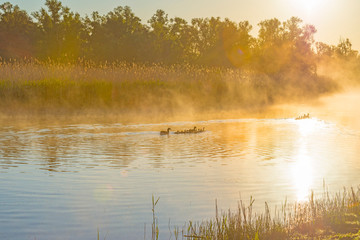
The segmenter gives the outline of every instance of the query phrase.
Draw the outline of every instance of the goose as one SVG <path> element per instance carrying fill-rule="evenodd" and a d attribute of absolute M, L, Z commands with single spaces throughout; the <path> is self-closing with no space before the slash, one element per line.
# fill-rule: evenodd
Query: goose
<path fill-rule="evenodd" d="M 169 130 L 170 132 L 171 128 L 168 128 L 167 131 L 160 131 L 160 135 L 169 135 Z"/>

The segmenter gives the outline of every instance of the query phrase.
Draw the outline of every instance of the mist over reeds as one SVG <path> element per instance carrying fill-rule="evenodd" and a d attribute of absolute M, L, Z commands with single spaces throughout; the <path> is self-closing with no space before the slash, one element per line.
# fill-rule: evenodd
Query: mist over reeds
<path fill-rule="evenodd" d="M 284 101 L 295 101 L 307 98 L 315 98 L 323 93 L 330 92 L 336 89 L 336 84 L 327 78 L 314 77 L 313 79 L 292 78 L 286 81 L 247 69 L 237 69 L 221 67 L 203 67 L 185 64 L 166 66 L 158 64 L 145 65 L 120 63 L 106 64 L 99 66 L 86 62 L 75 64 L 44 63 L 32 60 L 25 62 L 2 62 L 0 66 L 0 106 L 2 114 L 8 115 L 65 114 L 85 114 L 89 112 L 124 115 L 128 114 L 149 116 L 153 115 L 165 117 L 184 115 L 202 114 L 223 111 L 237 111 L 252 112 L 261 111 L 274 104 Z"/>
<path fill-rule="evenodd" d="M 120 6 L 104 15 L 94 12 L 89 16 L 81 16 L 57 0 L 46 0 L 44 8 L 31 14 L 8 2 L 0 5 L 0 104 L 1 116 L 62 115 L 115 115 L 134 119 L 140 116 L 145 119 L 153 118 L 188 117 L 216 113 L 236 112 L 243 115 L 264 112 L 271 106 L 281 103 L 308 102 L 324 95 L 328 95 L 359 83 L 360 58 L 349 39 L 343 39 L 335 46 L 315 41 L 316 28 L 294 16 L 283 22 L 275 18 L 258 22 L 259 31 L 257 37 L 250 35 L 253 27 L 248 21 L 235 22 L 217 17 L 192 19 L 188 22 L 180 17 L 170 18 L 163 10 L 159 10 L 144 24 L 129 7 Z"/>

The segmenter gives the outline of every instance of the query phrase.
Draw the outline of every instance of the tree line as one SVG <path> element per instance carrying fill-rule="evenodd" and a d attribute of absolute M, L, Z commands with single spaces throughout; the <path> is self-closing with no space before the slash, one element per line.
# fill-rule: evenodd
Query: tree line
<path fill-rule="evenodd" d="M 129 6 L 119 6 L 105 15 L 94 12 L 89 16 L 82 17 L 77 13 L 72 11 L 58 0 L 46 0 L 44 8 L 31 14 L 8 2 L 0 4 L 0 57 L 4 59 L 29 57 L 44 60 L 50 59 L 54 61 L 65 62 L 76 61 L 80 58 L 98 62 L 109 62 L 118 61 L 146 63 L 162 63 L 167 64 L 186 63 L 203 65 L 207 66 L 244 67 L 250 66 L 255 69 L 268 74 L 278 73 L 292 69 L 297 69 L 310 74 L 316 72 L 316 62 L 321 58 L 349 58 L 358 59 L 358 52 L 352 49 L 352 45 L 349 39 L 341 39 L 338 45 L 334 46 L 315 42 L 314 37 L 316 30 L 313 25 L 304 24 L 300 18 L 293 17 L 283 23 L 275 18 L 262 21 L 258 24 L 259 28 L 258 36 L 254 37 L 250 33 L 253 27 L 247 20 L 237 23 L 226 18 L 222 19 L 218 17 L 204 18 L 193 18 L 190 22 L 178 17 L 170 18 L 163 10 L 159 10 L 144 24 L 133 12 Z"/>

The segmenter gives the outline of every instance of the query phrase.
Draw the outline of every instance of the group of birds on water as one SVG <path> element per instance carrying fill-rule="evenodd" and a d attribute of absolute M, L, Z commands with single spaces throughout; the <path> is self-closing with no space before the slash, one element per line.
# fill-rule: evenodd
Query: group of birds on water
<path fill-rule="evenodd" d="M 200 133 L 205 131 L 205 127 L 201 128 L 197 128 L 196 125 L 194 128 L 182 130 L 173 132 L 175 134 L 193 134 Z M 310 118 L 310 114 L 308 113 L 301 116 L 295 118 L 295 120 L 299 120 L 306 119 Z M 169 135 L 170 133 L 171 128 L 169 128 L 165 131 L 160 131 L 160 135 Z"/>
<path fill-rule="evenodd" d="M 194 128 L 182 130 L 177 130 L 179 131 L 174 132 L 174 134 L 195 134 L 200 133 L 205 131 L 205 127 L 201 128 L 197 128 L 196 125 Z M 170 133 L 171 128 L 168 128 L 167 131 L 160 131 L 160 135 L 169 135 Z"/>
<path fill-rule="evenodd" d="M 308 112 L 307 114 L 305 114 L 301 116 L 295 118 L 295 120 L 299 120 L 306 119 L 310 118 L 310 116 Z"/>

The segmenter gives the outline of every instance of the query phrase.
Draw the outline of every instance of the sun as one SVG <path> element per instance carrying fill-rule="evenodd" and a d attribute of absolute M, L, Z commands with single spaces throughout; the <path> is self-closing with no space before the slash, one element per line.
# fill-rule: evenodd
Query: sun
<path fill-rule="evenodd" d="M 305 14 L 310 15 L 315 14 L 320 11 L 321 11 L 321 6 L 324 0 L 293 0 L 293 3 L 297 6 L 294 6 L 305 13 Z"/>

